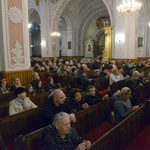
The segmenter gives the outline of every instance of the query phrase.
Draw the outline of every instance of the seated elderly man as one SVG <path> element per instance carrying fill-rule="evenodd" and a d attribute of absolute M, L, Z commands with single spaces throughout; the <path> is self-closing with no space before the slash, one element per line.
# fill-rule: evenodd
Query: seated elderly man
<path fill-rule="evenodd" d="M 53 124 L 51 125 L 47 128 L 46 129 L 43 134 L 44 142 L 44 150 L 83 150 L 90 149 L 91 145 L 91 142 L 89 141 L 85 141 L 80 137 L 79 137 L 74 128 L 71 127 L 70 122 L 70 118 L 69 114 L 68 114 L 64 112 L 61 112 L 54 116 Z"/>
<path fill-rule="evenodd" d="M 27 97 L 26 96 L 25 88 L 21 87 L 19 87 L 15 89 L 14 93 L 16 97 L 16 98 L 11 101 L 10 100 L 9 107 L 9 115 L 13 115 L 18 113 L 26 111 L 33 108 L 34 108 L 38 107 Z"/>
<path fill-rule="evenodd" d="M 75 110 L 73 109 L 66 103 L 65 102 L 66 97 L 63 91 L 59 89 L 56 89 L 49 98 L 45 105 L 45 107 L 43 111 L 43 115 L 44 123 L 47 124 L 51 124 L 53 120 L 55 115 L 58 113 L 64 111 L 62 112 L 66 112 L 70 114 L 70 118 L 72 122 L 75 122 L 76 120 L 74 112 L 75 114 Z"/>

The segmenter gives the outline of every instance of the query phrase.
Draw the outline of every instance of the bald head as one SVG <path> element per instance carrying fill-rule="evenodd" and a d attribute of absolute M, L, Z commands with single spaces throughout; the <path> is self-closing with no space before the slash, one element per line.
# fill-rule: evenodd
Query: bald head
<path fill-rule="evenodd" d="M 64 103 L 64 102 L 66 98 L 66 97 L 63 91 L 59 89 L 56 89 L 53 93 L 53 99 L 56 106 L 58 106 Z"/>

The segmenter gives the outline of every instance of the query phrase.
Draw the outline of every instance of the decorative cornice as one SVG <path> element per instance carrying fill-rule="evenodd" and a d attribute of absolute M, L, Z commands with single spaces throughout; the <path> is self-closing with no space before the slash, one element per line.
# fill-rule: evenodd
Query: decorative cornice
<path fill-rule="evenodd" d="M 14 7 L 10 7 L 8 13 L 9 18 L 12 22 L 16 24 L 21 22 L 23 19 L 23 15 L 20 9 L 15 6 Z"/>

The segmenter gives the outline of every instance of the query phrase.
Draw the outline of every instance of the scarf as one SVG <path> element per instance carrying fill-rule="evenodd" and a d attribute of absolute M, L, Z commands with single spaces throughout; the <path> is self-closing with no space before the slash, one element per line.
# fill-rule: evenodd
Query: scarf
<path fill-rule="evenodd" d="M 22 105 L 23 109 L 25 109 L 27 105 L 25 98 L 24 100 L 18 99 L 20 98 L 16 97 L 16 101 L 20 103 Z"/>

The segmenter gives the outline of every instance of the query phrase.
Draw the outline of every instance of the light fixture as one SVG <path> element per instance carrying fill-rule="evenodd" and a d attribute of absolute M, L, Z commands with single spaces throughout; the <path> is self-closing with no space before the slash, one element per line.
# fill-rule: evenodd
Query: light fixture
<path fill-rule="evenodd" d="M 150 21 L 148 24 L 149 28 L 150 26 Z"/>
<path fill-rule="evenodd" d="M 139 2 L 135 2 L 135 0 L 123 0 L 122 3 L 123 4 L 120 4 L 117 8 L 117 10 L 120 15 L 127 14 L 138 13 L 140 9 L 142 4 Z"/>
<path fill-rule="evenodd" d="M 57 37 L 56 38 L 61 36 L 61 33 L 57 32 L 59 31 L 55 31 L 51 33 L 52 38 L 53 37 Z"/>
<path fill-rule="evenodd" d="M 41 46 L 44 47 L 46 46 L 46 41 L 44 40 L 42 41 L 41 42 Z"/>
<path fill-rule="evenodd" d="M 31 28 L 32 24 L 30 22 L 28 25 L 29 30 Z"/>
<path fill-rule="evenodd" d="M 125 41 L 125 34 L 123 33 L 118 33 L 120 34 L 116 34 L 115 38 L 115 42 L 119 44 L 123 44 Z"/>

